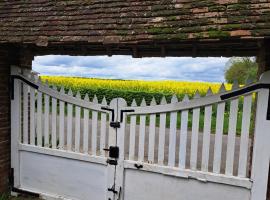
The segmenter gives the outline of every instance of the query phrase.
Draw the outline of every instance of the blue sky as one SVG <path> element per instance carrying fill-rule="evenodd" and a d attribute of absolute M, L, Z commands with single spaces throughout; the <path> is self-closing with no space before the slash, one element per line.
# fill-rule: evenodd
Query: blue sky
<path fill-rule="evenodd" d="M 79 76 L 84 77 L 109 78 L 110 79 L 131 79 L 154 80 L 178 80 L 199 81 L 222 82 L 224 81 L 224 70 L 229 58 L 191 58 L 187 57 L 177 58 L 173 57 L 161 58 L 133 58 L 129 56 L 114 56 L 110 57 L 104 56 L 63 56 L 49 55 L 47 56 L 39 56 L 34 58 L 33 65 L 33 69 L 43 75 Z"/>

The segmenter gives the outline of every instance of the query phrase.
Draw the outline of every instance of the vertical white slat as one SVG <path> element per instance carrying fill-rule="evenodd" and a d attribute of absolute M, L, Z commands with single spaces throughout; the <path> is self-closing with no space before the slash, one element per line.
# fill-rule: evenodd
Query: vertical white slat
<path fill-rule="evenodd" d="M 165 141 L 166 125 L 166 113 L 161 113 L 160 115 L 159 132 L 159 136 L 158 153 L 158 164 L 160 165 L 164 165 L 164 155 Z M 165 97 L 163 97 L 160 104 L 162 105 L 166 105 L 167 103 Z"/>
<path fill-rule="evenodd" d="M 170 124 L 169 141 L 169 145 L 168 162 L 168 166 L 173 167 L 175 166 L 176 147 L 176 138 L 177 120 L 177 112 L 171 112 L 170 117 Z M 177 97 L 174 95 L 172 98 L 171 103 L 177 103 L 178 101 Z"/>
<path fill-rule="evenodd" d="M 231 101 L 230 111 L 229 124 L 228 137 L 227 148 L 226 161 L 226 165 L 225 174 L 228 175 L 233 175 L 234 156 L 235 152 L 235 146 L 236 132 L 237 120 L 238 108 L 238 104 L 239 100 L 237 99 L 235 99 Z"/>
<path fill-rule="evenodd" d="M 229 124 L 228 135 L 227 148 L 226 159 L 226 163 L 225 174 L 228 175 L 232 175 L 233 173 L 234 158 L 235 148 L 236 129 L 237 123 L 238 106 L 239 100 L 237 99 L 233 99 L 232 101 L 231 99 L 230 109 Z M 239 85 L 237 81 L 235 81 L 232 87 L 232 90 L 239 88 Z"/>
<path fill-rule="evenodd" d="M 200 112 L 200 108 L 195 108 L 193 109 L 192 124 L 192 128 L 191 145 L 191 153 L 190 162 L 190 166 L 192 170 L 196 170 L 197 169 L 197 165 L 198 149 L 198 136 L 199 130 Z M 196 99 L 200 98 L 200 95 L 198 91 L 197 91 L 194 97 L 194 99 Z"/>
<path fill-rule="evenodd" d="M 209 171 L 208 170 L 209 161 L 210 143 L 211 124 L 212 116 L 212 105 L 210 105 L 205 107 L 204 125 L 203 140 L 202 155 L 202 159 L 201 170 L 205 172 Z M 208 96 L 212 95 L 212 92 L 210 88 L 207 93 L 207 97 Z"/>
<path fill-rule="evenodd" d="M 48 95 L 44 95 L 45 106 L 44 109 L 44 145 L 45 147 L 49 147 L 49 97 Z"/>
<path fill-rule="evenodd" d="M 241 177 L 245 178 L 247 175 L 247 171 L 248 153 L 249 141 L 250 123 L 251 117 L 252 99 L 252 95 L 249 95 L 244 97 L 243 111 L 242 120 L 241 136 L 240 143 L 239 165 L 238 168 L 238 176 Z"/>
<path fill-rule="evenodd" d="M 20 91 L 21 82 L 15 78 L 13 88 L 10 89 L 14 89 L 13 98 L 12 100 L 11 98 L 11 166 L 14 170 L 13 176 L 14 180 L 13 186 L 16 187 L 20 187 L 20 159 L 18 145 L 21 141 L 20 140 L 20 135 L 21 127 L 20 129 L 21 123 L 21 94 L 21 89 Z M 11 75 L 18 75 L 19 73 L 19 68 L 15 66 L 11 66 Z"/>
<path fill-rule="evenodd" d="M 35 113 L 35 100 L 36 102 L 35 93 L 35 89 L 31 87 L 30 88 L 30 143 L 31 145 L 35 145 L 35 124 L 36 120 Z M 32 75 L 31 79 L 34 80 L 34 78 Z"/>
<path fill-rule="evenodd" d="M 28 93 L 29 89 L 29 86 L 25 83 L 23 83 L 23 142 L 24 144 L 28 144 L 29 142 L 29 131 L 28 133 L 29 128 L 28 123 L 29 115 L 28 110 L 29 112 L 29 103 L 28 105 L 29 97 Z M 28 78 L 29 78 L 29 74 L 30 75 L 28 70 L 24 70 L 23 73 L 24 76 Z"/>
<path fill-rule="evenodd" d="M 29 140 L 28 134 L 29 132 L 28 133 L 29 128 L 28 123 L 29 116 L 28 111 L 29 106 L 28 102 L 29 96 L 28 97 L 29 86 L 25 83 L 23 83 L 23 142 L 24 144 L 28 144 Z M 28 71 L 25 70 L 24 72 L 24 76 L 28 77 Z"/>
<path fill-rule="evenodd" d="M 92 147 L 91 152 L 92 150 L 92 155 L 96 155 L 97 153 L 97 132 L 98 116 L 98 112 L 96 111 L 92 111 Z M 98 100 L 96 96 L 95 95 L 92 102 L 96 104 L 98 104 Z"/>
<path fill-rule="evenodd" d="M 145 125 L 146 121 L 146 115 L 141 115 L 140 118 L 139 136 L 139 146 L 138 161 L 144 161 L 144 154 L 145 138 L 145 133 L 146 123 Z M 139 106 L 143 107 L 147 105 L 146 104 L 145 99 L 143 99 L 141 105 Z"/>
<path fill-rule="evenodd" d="M 75 152 L 80 152 L 80 132 L 81 126 L 80 128 L 81 118 L 81 107 L 77 106 L 75 106 Z M 77 92 L 76 97 L 79 101 L 81 98 L 81 96 L 79 92 Z"/>
<path fill-rule="evenodd" d="M 42 93 L 38 91 L 37 94 L 37 144 L 38 146 L 42 146 Z"/>
<path fill-rule="evenodd" d="M 252 169 L 251 172 L 251 179 L 253 183 L 251 191 L 251 196 L 250 200 L 265 200 L 267 195 L 269 171 L 270 147 L 269 143 L 270 139 L 270 133 L 269 135 L 270 126 L 270 120 L 266 116 L 270 117 L 268 112 L 269 100 L 269 89 L 261 89 L 258 93 L 256 112 L 255 129 L 254 140 Z M 269 71 L 261 76 L 260 82 L 264 83 L 269 84 L 270 80 L 270 75 Z"/>
<path fill-rule="evenodd" d="M 104 156 L 105 156 L 105 152 L 104 150 L 106 147 L 106 135 L 107 119 L 107 114 L 105 113 L 101 113 L 101 120 L 100 135 L 100 147 L 101 155 Z M 105 96 L 102 100 L 102 103 L 100 103 L 104 106 L 107 106 L 107 102 Z"/>
<path fill-rule="evenodd" d="M 64 111 L 65 107 L 65 102 L 61 101 L 59 101 L 59 149 L 63 149 L 64 147 L 64 124 L 65 126 L 64 119 L 65 115 Z M 65 93 L 64 88 L 62 87 L 60 91 L 60 95 L 66 94 Z"/>
<path fill-rule="evenodd" d="M 148 160 L 150 163 L 154 163 L 154 157 L 155 143 L 155 139 L 156 123 L 156 116 L 155 114 L 151 114 L 150 117 L 149 135 L 149 139 L 148 152 Z M 151 102 L 150 106 L 155 106 L 156 104 L 156 100 L 153 98 Z"/>
<path fill-rule="evenodd" d="M 213 168 L 213 172 L 218 174 L 220 173 L 221 165 L 222 147 L 222 141 L 224 125 L 224 116 L 225 106 L 225 102 L 220 102 L 217 107 L 216 126 L 215 142 L 214 147 L 214 155 Z M 224 84 L 222 84 L 221 89 L 220 87 L 219 93 L 222 93 L 226 91 L 225 88 Z"/>
<path fill-rule="evenodd" d="M 137 116 L 135 115 L 131 115 L 130 120 L 130 137 L 129 154 L 129 160 L 134 160 L 135 158 L 135 147 L 136 131 L 136 120 Z M 134 98 L 131 105 L 133 107 L 137 106 L 137 104 Z"/>
<path fill-rule="evenodd" d="M 188 117 L 189 111 L 187 110 L 183 110 L 181 114 L 181 121 L 180 138 L 179 156 L 179 168 L 181 169 L 185 169 L 186 167 L 186 157 L 187 139 L 188 121 Z M 189 101 L 189 99 L 187 95 L 186 94 L 182 102 L 188 103 Z"/>
<path fill-rule="evenodd" d="M 67 106 L 67 150 L 71 151 L 72 150 L 73 132 L 73 105 L 68 103 Z M 69 96 L 73 96 L 73 93 L 71 89 L 70 89 L 68 93 Z"/>
<path fill-rule="evenodd" d="M 89 110 L 85 108 L 84 109 L 84 120 L 83 124 L 84 122 L 83 137 L 83 152 L 87 154 L 88 154 L 89 148 L 89 143 L 88 145 L 89 137 Z M 89 98 L 88 94 L 86 94 L 84 100 L 84 101 L 89 102 Z"/>
<path fill-rule="evenodd" d="M 56 131 L 57 115 L 57 99 L 53 98 L 52 99 L 52 123 L 51 121 L 52 127 L 52 148 L 55 149 L 56 149 L 57 143 L 57 135 Z M 56 91 L 57 91 L 57 89 L 54 85 L 53 89 Z"/>

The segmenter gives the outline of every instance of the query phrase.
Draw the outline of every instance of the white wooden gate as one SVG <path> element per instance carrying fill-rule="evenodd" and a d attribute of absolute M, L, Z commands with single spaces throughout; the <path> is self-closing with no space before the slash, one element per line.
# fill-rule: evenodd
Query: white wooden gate
<path fill-rule="evenodd" d="M 17 67 L 12 67 L 12 75 L 13 91 L 11 95 L 12 168 L 14 172 L 14 190 L 32 192 L 44 196 L 58 199 L 133 200 L 161 200 L 165 199 L 176 200 L 210 200 L 214 199 L 225 200 L 262 200 L 266 199 L 267 182 L 270 154 L 270 115 L 269 102 L 270 72 L 265 73 L 258 83 L 250 84 L 243 87 L 234 86 L 231 91 L 226 91 L 222 84 L 219 94 L 212 94 L 210 89 L 204 98 L 197 94 L 190 100 L 186 95 L 180 103 L 175 96 L 168 104 L 164 97 L 158 106 L 154 98 L 149 106 L 144 100 L 139 107 L 134 100 L 131 106 L 127 106 L 126 100 L 119 98 L 113 99 L 108 106 L 105 97 L 100 104 L 96 97 L 90 102 L 87 94 L 82 101 L 79 93 L 74 97 L 71 90 L 67 94 L 63 88 L 59 91 L 44 84 L 29 72 L 20 73 Z M 253 113 L 253 102 L 257 94 L 256 113 Z M 256 116 L 254 131 L 251 127 L 253 123 L 252 116 Z M 224 134 L 224 127 L 228 123 L 228 133 Z M 241 127 L 236 126 L 239 119 Z M 200 131 L 200 123 L 204 125 Z M 255 142 L 251 144 L 253 136 Z"/>

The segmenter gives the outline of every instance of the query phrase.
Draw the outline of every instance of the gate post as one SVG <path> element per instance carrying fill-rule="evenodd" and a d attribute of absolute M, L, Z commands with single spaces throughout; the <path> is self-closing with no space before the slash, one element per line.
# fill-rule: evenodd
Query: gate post
<path fill-rule="evenodd" d="M 119 155 L 118 164 L 116 167 L 116 180 L 115 185 L 118 192 L 117 197 L 115 200 L 122 200 L 123 198 L 123 191 L 124 171 L 124 167 L 125 147 L 125 135 L 126 115 L 121 111 L 122 109 L 123 108 L 127 106 L 127 104 L 125 100 L 121 98 L 118 98 L 117 101 L 118 102 L 118 106 L 117 121 L 120 122 L 120 128 L 117 129 L 117 145 L 119 148 Z"/>
<path fill-rule="evenodd" d="M 108 164 L 107 169 L 107 185 L 106 200 L 115 200 L 115 196 L 113 192 L 109 191 L 110 187 L 112 189 L 114 189 L 115 185 L 115 166 L 113 165 Z M 109 121 L 112 122 L 116 122 L 117 112 L 117 107 L 118 107 L 117 103 L 117 99 L 113 99 L 110 103 L 110 108 L 114 111 L 109 114 Z M 116 146 L 116 138 L 117 130 L 114 128 L 110 126 L 109 127 L 108 144 L 109 148 L 111 146 Z"/>
<path fill-rule="evenodd" d="M 19 153 L 18 146 L 20 138 L 21 125 L 20 121 L 21 122 L 20 118 L 21 114 L 20 109 L 21 111 L 21 103 L 20 99 L 21 95 L 21 85 L 19 80 L 17 79 L 12 80 L 14 81 L 11 90 L 13 95 L 13 99 L 11 99 L 11 169 L 13 169 L 13 183 L 12 187 L 19 188 L 20 184 L 20 180 L 19 161 Z M 20 70 L 19 68 L 15 66 L 11 66 L 11 75 L 18 75 Z"/>
<path fill-rule="evenodd" d="M 270 119 L 267 120 L 269 114 L 270 114 L 268 110 L 270 105 L 269 100 L 269 89 L 262 89 L 258 92 L 257 109 L 255 127 L 254 145 L 253 156 L 252 169 L 251 178 L 253 182 L 251 193 L 251 200 L 266 200 L 267 187 L 268 179 L 269 164 L 270 156 L 270 147 L 269 143 L 270 139 Z M 259 82 L 269 84 L 270 80 L 270 70 L 262 75 L 262 76 Z"/>

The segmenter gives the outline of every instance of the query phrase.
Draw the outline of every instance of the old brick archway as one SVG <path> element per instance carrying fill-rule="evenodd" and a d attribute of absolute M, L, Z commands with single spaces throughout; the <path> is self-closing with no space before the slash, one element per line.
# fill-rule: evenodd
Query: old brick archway
<path fill-rule="evenodd" d="M 260 73 L 270 69 L 270 31 L 268 22 L 270 18 L 270 2 L 230 0 L 201 1 L 201 2 L 189 0 L 183 1 L 172 1 L 158 0 L 141 2 L 134 0 L 130 1 L 110 0 L 102 1 L 98 0 L 92 1 L 85 1 L 81 0 L 67 1 L 32 0 L 27 2 L 23 1 L 4 1 L 0 3 L 0 28 L 1 32 L 0 43 L 0 142 L 0 192 L 8 191 L 9 185 L 10 155 L 10 115 L 9 82 L 10 66 L 15 65 L 31 68 L 31 63 L 35 55 L 59 54 L 78 55 L 132 55 L 136 57 L 159 56 L 159 57 L 172 56 L 258 56 L 258 61 L 260 65 Z"/>

